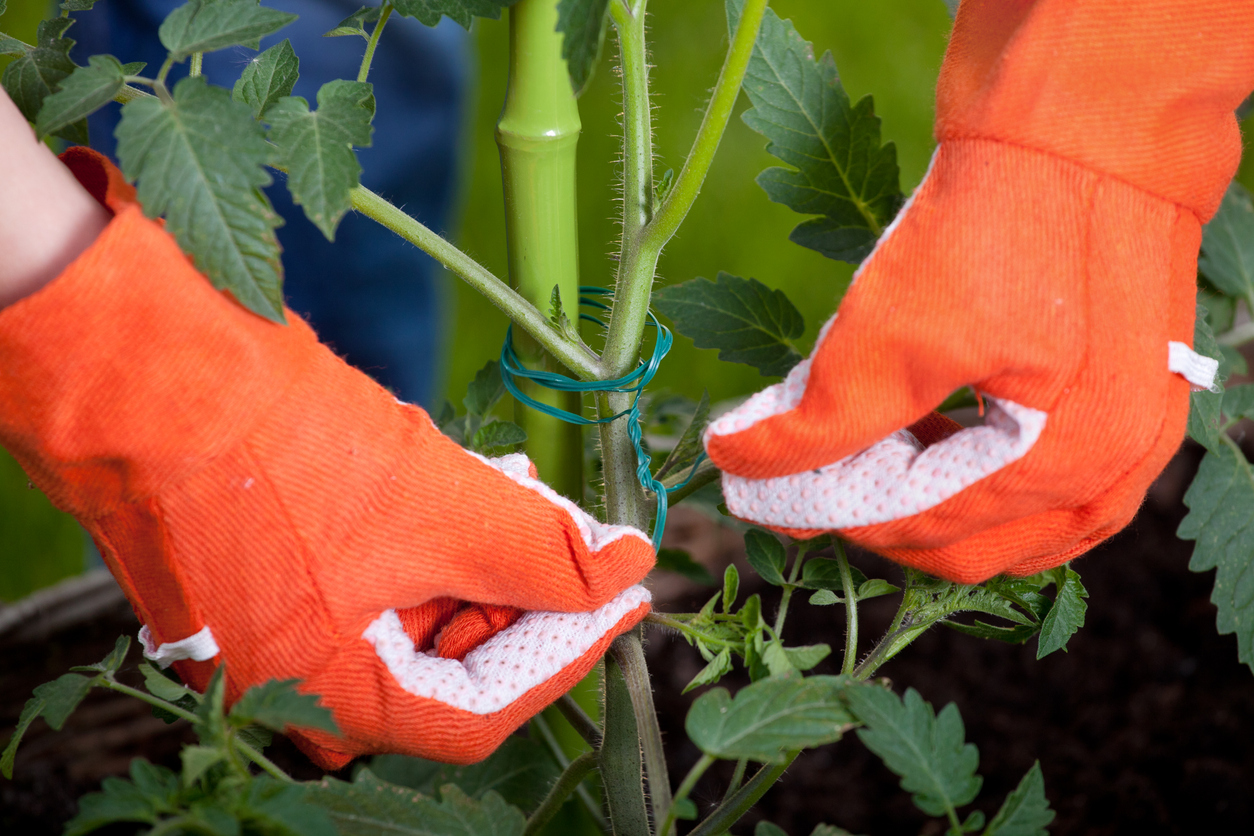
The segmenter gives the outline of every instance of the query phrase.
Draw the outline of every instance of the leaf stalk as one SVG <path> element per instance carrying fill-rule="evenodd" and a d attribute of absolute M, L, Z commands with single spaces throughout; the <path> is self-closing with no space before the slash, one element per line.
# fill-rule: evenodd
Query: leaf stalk
<path fill-rule="evenodd" d="M 386 227 L 426 252 L 484 296 L 566 366 L 583 379 L 592 380 L 601 378 L 601 369 L 594 356 L 586 347 L 571 342 L 537 309 L 503 281 L 439 235 L 369 189 L 359 186 L 351 192 L 352 205 L 355 210 Z"/>
<path fill-rule="evenodd" d="M 597 752 L 585 752 L 570 763 L 561 774 L 540 805 L 526 822 L 523 836 L 534 836 L 553 818 L 569 796 L 576 790 L 584 779 L 597 766 Z"/>
<path fill-rule="evenodd" d="M 367 44 L 356 80 L 362 84 L 367 81 L 372 62 L 382 31 L 393 11 L 392 3 L 384 3 L 379 19 L 372 32 Z"/>

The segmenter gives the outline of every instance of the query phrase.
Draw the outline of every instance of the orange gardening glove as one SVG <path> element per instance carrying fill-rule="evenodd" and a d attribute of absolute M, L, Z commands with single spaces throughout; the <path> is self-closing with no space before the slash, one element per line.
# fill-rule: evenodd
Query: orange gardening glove
<path fill-rule="evenodd" d="M 1210 387 L 1217 364 L 1192 352 L 1196 265 L 1202 224 L 1214 214 L 1239 161 L 1242 143 L 1233 112 L 1254 85 L 1254 3 L 1249 0 L 962 0 L 940 79 L 937 99 L 936 152 L 927 176 L 858 272 L 836 316 L 824 326 L 814 353 L 786 377 L 708 427 L 707 452 L 722 470 L 727 508 L 736 516 L 803 538 L 830 530 L 895 560 L 956 581 L 977 582 L 1002 572 L 1023 576 L 1063 563 L 1123 528 L 1185 435 L 1190 387 Z M 953 391 L 968 384 L 984 395 L 989 407 L 984 426 L 964 431 L 937 415 L 916 426 Z"/>
<path fill-rule="evenodd" d="M 441 434 L 424 411 L 401 402 L 330 352 L 291 311 L 286 328 L 253 315 L 210 286 L 157 223 L 146 220 L 119 172 L 95 153 L 75 148 L 63 158 L 84 185 L 117 216 L 92 247 L 46 288 L 0 312 L 0 439 L 39 487 L 85 525 L 140 617 L 146 655 L 202 689 L 217 662 L 226 664 L 228 699 L 265 680 L 297 678 L 332 711 L 342 737 L 310 731 L 298 739 L 320 765 L 335 769 L 360 753 L 397 752 L 462 763 L 484 758 L 511 732 L 585 676 L 615 637 L 640 621 L 649 608 L 649 592 L 637 585 L 654 563 L 650 538 L 635 529 L 601 524 L 537 480 L 522 454 L 491 461 L 467 452 Z"/>

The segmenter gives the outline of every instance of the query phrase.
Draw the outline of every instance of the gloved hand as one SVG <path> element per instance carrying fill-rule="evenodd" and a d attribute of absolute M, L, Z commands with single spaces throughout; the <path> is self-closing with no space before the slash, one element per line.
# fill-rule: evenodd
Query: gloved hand
<path fill-rule="evenodd" d="M 709 455 L 722 470 L 726 505 L 734 515 L 802 538 L 830 530 L 900 562 L 961 582 L 978 582 L 1003 571 L 1024 576 L 1067 561 L 1123 528 L 1184 436 L 1191 388 L 1211 386 L 1216 363 L 1192 353 L 1196 264 L 1202 225 L 1216 210 L 1242 152 L 1234 110 L 1254 85 L 1254 4 L 1240 0 L 1198 0 L 1184 7 L 1174 0 L 962 0 L 938 85 L 936 133 L 939 143 L 927 176 L 858 272 L 836 316 L 823 327 L 814 353 L 778 383 L 710 425 L 705 439 Z M 962 431 L 937 415 L 918 425 L 949 393 L 968 384 L 983 394 L 989 407 L 984 426 Z"/>
<path fill-rule="evenodd" d="M 266 679 L 299 678 L 300 690 L 321 695 L 343 735 L 310 732 L 298 740 L 320 765 L 333 769 L 362 753 L 397 752 L 461 763 L 482 759 L 519 725 L 573 686 L 598 660 L 614 637 L 637 623 L 649 609 L 649 593 L 637 584 L 654 564 L 650 538 L 635 529 L 601 524 L 539 481 L 522 454 L 487 461 L 445 438 L 421 409 L 398 402 L 384 389 L 340 360 L 289 310 L 286 328 L 253 315 L 210 286 L 157 223 L 145 219 L 119 172 L 93 152 L 73 148 L 63 159 L 93 195 L 117 214 L 98 240 L 47 287 L 0 311 L 0 440 L 57 506 L 74 514 L 90 532 L 143 622 L 144 653 L 202 689 L 217 662 L 226 663 L 228 700 Z"/>

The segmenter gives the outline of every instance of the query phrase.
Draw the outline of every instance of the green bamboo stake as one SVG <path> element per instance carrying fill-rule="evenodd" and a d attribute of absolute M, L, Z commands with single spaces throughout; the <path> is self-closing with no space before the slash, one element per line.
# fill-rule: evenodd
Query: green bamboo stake
<path fill-rule="evenodd" d="M 561 51 L 562 37 L 557 31 L 557 0 L 522 0 L 509 11 L 509 84 L 496 135 L 502 163 L 510 283 L 521 296 L 542 312 L 550 312 L 556 287 L 563 314 L 577 329 L 579 272 L 576 173 L 576 154 L 581 125 L 576 99 Z M 528 434 L 526 448 L 541 477 L 554 489 L 577 502 L 583 499 L 583 449 L 581 428 L 519 404 L 515 407 L 515 420 Z M 550 707 L 543 717 L 566 758 L 581 757 L 590 747 L 557 710 Z M 514 349 L 524 363 L 533 368 L 572 374 L 527 334 L 515 331 Z M 523 380 L 518 382 L 525 395 L 578 415 L 583 410 L 579 393 L 556 393 Z M 594 713 L 599 704 L 595 674 L 576 687 L 575 698 Z M 593 834 L 599 832 L 589 821 L 580 824 Z"/>
<path fill-rule="evenodd" d="M 576 151 L 581 125 L 576 100 L 561 51 L 562 35 L 556 31 L 557 0 L 523 0 L 510 8 L 509 83 L 504 108 L 496 130 L 502 165 L 510 281 L 522 297 L 547 313 L 555 286 L 558 290 L 564 314 L 573 323 L 578 323 L 578 234 L 576 190 Z M 557 491 L 577 501 L 582 500 L 582 445 L 580 428 L 519 405 L 514 416 L 528 434 L 527 451 L 542 478 Z M 516 332 L 513 345 L 521 360 L 530 366 L 570 374 L 527 335 Z M 520 386 L 528 396 L 571 412 L 582 412 L 579 393 L 554 393 L 523 381 Z"/>

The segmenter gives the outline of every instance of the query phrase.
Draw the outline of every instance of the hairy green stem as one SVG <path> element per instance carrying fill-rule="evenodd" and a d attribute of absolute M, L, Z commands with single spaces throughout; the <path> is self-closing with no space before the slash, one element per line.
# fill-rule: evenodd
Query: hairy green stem
<path fill-rule="evenodd" d="M 784 761 L 778 764 L 766 764 L 742 787 L 724 801 L 704 820 L 689 832 L 688 836 L 719 836 L 736 824 L 748 811 L 783 774 L 800 753 L 799 750 L 788 753 Z"/>
<path fill-rule="evenodd" d="M 854 585 L 851 571 L 843 545 L 839 539 L 833 537 L 832 541 L 835 549 L 840 571 L 845 601 L 846 629 L 846 640 L 841 674 L 852 675 L 857 661 L 858 630 L 859 624 L 857 591 Z"/>
<path fill-rule="evenodd" d="M 202 75 L 203 65 L 203 52 L 196 52 L 191 55 L 190 61 L 189 72 L 189 77 L 196 77 Z"/>
<path fill-rule="evenodd" d="M 605 721 L 604 743 L 599 752 L 600 773 L 615 836 L 650 836 L 649 819 L 645 797 L 640 737 L 631 689 L 626 672 L 618 661 L 623 654 L 612 652 L 605 657 L 604 715 Z M 626 640 L 630 633 L 615 640 L 615 645 Z"/>
<path fill-rule="evenodd" d="M 602 742 L 602 731 L 570 694 L 566 694 L 559 698 L 555 705 L 567 721 L 593 749 L 598 749 Z"/>
<path fill-rule="evenodd" d="M 646 2 L 635 3 L 636 8 L 630 8 L 624 3 L 612 3 L 610 13 L 619 37 L 624 101 L 623 130 L 623 178 L 622 253 L 626 254 L 634 246 L 641 231 L 651 218 L 653 207 L 653 160 L 651 114 L 648 79 L 647 48 L 645 26 Z"/>
<path fill-rule="evenodd" d="M 601 444 L 605 514 L 608 521 L 616 524 L 629 525 L 647 532 L 653 512 L 648 497 L 636 475 L 637 455 L 629 434 L 629 416 L 598 425 Z M 602 417 L 618 414 L 630 409 L 634 396 L 626 393 L 598 393 L 596 400 L 598 412 Z M 614 316 L 619 315 L 626 309 L 615 307 Z"/>
<path fill-rule="evenodd" d="M 748 762 L 746 758 L 742 758 L 737 761 L 732 777 L 724 794 L 723 801 L 725 801 L 732 796 L 732 794 L 738 790 L 744 777 Z"/>
<path fill-rule="evenodd" d="M 597 752 L 585 752 L 568 765 L 539 806 L 528 819 L 523 832 L 524 836 L 534 836 L 553 818 L 569 796 L 577 789 L 582 781 L 597 766 Z"/>
<path fill-rule="evenodd" d="M 638 239 L 652 212 L 652 136 L 645 25 L 646 1 L 638 0 L 631 4 L 620 0 L 609 5 L 619 42 L 623 98 L 623 195 L 621 251 L 611 319 L 601 361 L 606 379 L 626 375 L 638 361 L 652 280 L 652 266 L 643 280 L 646 289 L 642 296 L 638 291 Z M 647 497 L 636 476 L 637 456 L 629 435 L 629 416 L 599 425 L 604 477 L 604 498 L 607 520 L 647 530 L 651 513 Z M 603 418 L 626 411 L 632 405 L 632 395 L 609 393 L 597 396 L 598 414 Z"/>
<path fill-rule="evenodd" d="M 99 681 L 100 686 L 113 691 L 131 696 L 194 724 L 198 724 L 202 721 L 198 716 L 172 703 L 135 688 L 125 685 L 107 677 L 102 677 Z M 266 772 L 278 779 L 290 783 L 295 783 L 291 777 L 254 747 L 233 736 L 229 739 L 231 746 Z"/>
<path fill-rule="evenodd" d="M 678 486 L 687 479 L 687 483 L 675 490 L 669 492 L 669 501 L 672 506 L 695 493 L 704 487 L 720 478 L 722 472 L 707 458 L 697 468 L 692 474 L 690 480 L 688 471 L 673 474 L 662 480 L 664 485 L 669 489 Z"/>
<path fill-rule="evenodd" d="M 154 85 L 158 90 L 164 88 L 166 79 L 174 63 L 174 57 L 171 53 L 166 59 L 161 66 L 155 80 Z"/>
<path fill-rule="evenodd" d="M 670 836 L 678 812 L 677 805 L 682 801 L 686 799 L 698 781 L 715 762 L 715 758 L 704 753 L 689 771 L 681 783 L 674 796 L 674 800 L 670 804 L 661 828 L 657 832 L 658 836 Z"/>
<path fill-rule="evenodd" d="M 617 377 L 629 372 L 636 362 L 645 325 L 650 294 L 660 248 L 652 250 L 642 249 L 643 232 L 653 215 L 652 135 L 644 3 L 636 13 L 622 4 L 611 4 L 611 13 L 620 44 L 623 98 L 623 190 L 622 237 L 615 293 L 614 315 L 610 323 L 602 358 L 608 377 Z"/>
<path fill-rule="evenodd" d="M 796 583 L 799 576 L 806 552 L 805 547 L 799 547 L 798 552 L 793 562 L 789 576 L 785 585 L 783 586 L 779 608 L 773 628 L 776 638 L 782 640 L 781 635 L 788 611 L 791 598 L 797 587 Z"/>
<path fill-rule="evenodd" d="M 601 361 L 610 376 L 622 375 L 634 363 L 646 320 L 646 312 L 658 259 L 663 248 L 675 233 L 693 204 L 703 184 L 734 107 L 748 65 L 768 0 L 748 0 L 691 150 L 675 183 L 640 234 L 622 251 L 616 293 L 616 307 L 625 307 L 624 314 L 613 317 Z M 628 82 L 624 65 L 624 121 L 630 123 L 635 102 L 627 98 Z M 648 112 L 647 83 L 644 87 L 644 113 Z M 623 42 L 624 53 L 629 46 L 636 48 L 635 41 L 627 40 Z M 624 32 L 631 33 L 630 27 L 619 27 L 620 40 Z M 625 208 L 631 205 L 631 196 L 625 195 Z M 643 64 L 643 40 L 641 36 L 639 47 Z M 623 158 L 630 161 L 629 152 Z"/>
<path fill-rule="evenodd" d="M 654 822 L 658 822 L 671 806 L 670 782 L 665 755 L 653 700 L 651 683 L 642 645 L 642 631 L 638 628 L 619 637 L 611 646 L 611 651 L 622 670 L 635 717 L 648 785 L 650 804 Z"/>
<path fill-rule="evenodd" d="M 144 98 L 154 98 L 155 96 L 145 91 L 132 86 L 131 83 L 145 83 L 151 85 L 155 84 L 154 80 L 144 78 L 136 76 L 130 76 L 125 79 L 128 83 L 122 87 L 114 97 L 114 101 L 124 104 L 135 99 Z"/>
<path fill-rule="evenodd" d="M 382 32 L 393 10 L 391 3 L 384 3 L 379 19 L 375 25 L 367 44 L 356 80 L 362 83 L 367 81 L 373 58 Z"/>
<path fill-rule="evenodd" d="M 570 767 L 572 761 L 544 717 L 542 713 L 532 718 L 531 723 L 533 728 L 538 730 L 554 759 L 564 771 Z M 605 819 L 600 807 L 589 792 L 586 787 L 580 784 L 574 789 L 576 794 L 596 825 L 604 832 L 609 833 L 612 829 L 610 825 Z"/>
<path fill-rule="evenodd" d="M 568 368 L 585 380 L 599 379 L 601 371 L 596 359 L 585 347 L 571 342 L 535 307 L 509 286 L 448 241 L 367 188 L 359 186 L 351 192 L 352 205 L 355 210 L 371 218 L 422 249 L 484 296 Z"/>

